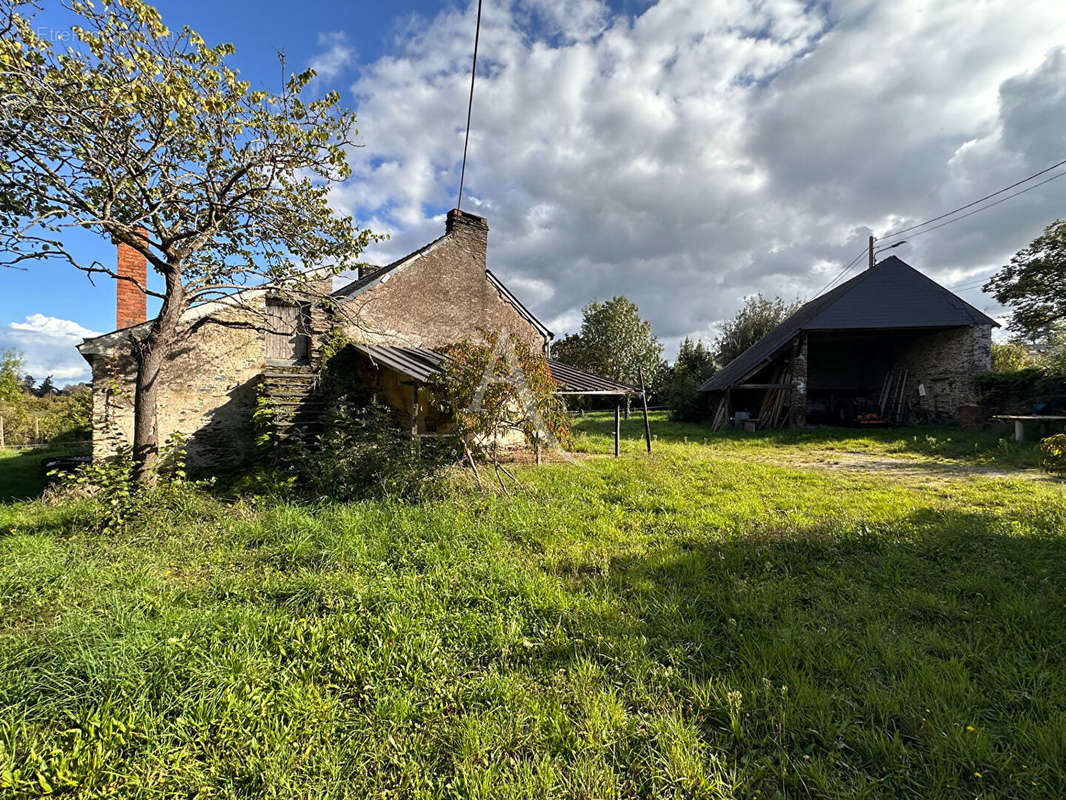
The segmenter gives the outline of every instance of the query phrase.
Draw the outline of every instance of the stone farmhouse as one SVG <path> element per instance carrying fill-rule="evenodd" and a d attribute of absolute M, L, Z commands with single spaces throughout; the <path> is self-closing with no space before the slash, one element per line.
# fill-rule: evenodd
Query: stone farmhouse
<path fill-rule="evenodd" d="M 186 314 L 180 348 L 164 367 L 157 414 L 159 442 L 176 431 L 189 436 L 188 461 L 198 467 L 238 464 L 251 453 L 257 436 L 252 417 L 261 394 L 295 427 L 313 428 L 322 409 L 315 398 L 315 387 L 324 349 L 338 326 L 353 350 L 360 378 L 416 433 L 432 432 L 439 422 L 419 394 L 439 366 L 441 355 L 432 349 L 475 337 L 478 330 L 509 331 L 547 356 L 553 334 L 487 268 L 488 223 L 483 218 L 454 209 L 447 214 L 445 235 L 387 266 L 364 268 L 355 280 L 334 291 L 328 276 L 317 295 L 331 302 L 293 302 L 272 296 L 269 287 L 247 290 L 234 297 L 195 307 Z M 132 441 L 134 367 L 129 354 L 129 338 L 147 330 L 145 296 L 128 281 L 118 280 L 116 331 L 84 341 L 78 348 L 93 370 L 93 458 L 104 458 Z M 561 393 L 632 394 L 634 389 L 550 362 Z M 120 245 L 117 272 L 145 285 L 146 264 L 142 256 Z"/>
<path fill-rule="evenodd" d="M 879 425 L 954 420 L 973 425 L 978 414 L 975 375 L 991 368 L 991 331 L 997 322 L 893 255 L 801 307 L 798 311 L 714 375 L 701 388 L 711 396 L 715 428 L 732 419 L 751 429 L 805 425 L 811 423 Z"/>

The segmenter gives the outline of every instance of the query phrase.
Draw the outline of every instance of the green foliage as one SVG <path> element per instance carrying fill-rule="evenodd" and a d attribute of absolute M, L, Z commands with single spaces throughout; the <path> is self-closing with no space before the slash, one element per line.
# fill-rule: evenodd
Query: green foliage
<path fill-rule="evenodd" d="M 1058 434 L 1044 439 L 1040 442 L 1041 460 L 1041 465 L 1044 470 L 1053 473 L 1066 473 L 1066 434 Z"/>
<path fill-rule="evenodd" d="M 733 318 L 721 324 L 722 332 L 714 343 L 716 360 L 719 366 L 726 365 L 762 338 L 801 307 L 799 302 L 786 303 L 780 298 L 768 299 L 759 294 L 753 297 L 748 297 L 741 308 Z"/>
<path fill-rule="evenodd" d="M 432 401 L 455 424 L 455 433 L 475 457 L 496 459 L 499 438 L 509 430 L 520 432 L 528 443 L 538 446 L 567 443 L 569 436 L 569 421 L 564 405 L 555 393 L 556 386 L 546 359 L 515 335 L 480 330 L 482 341 L 466 341 L 444 348 L 448 358 L 432 391 Z"/>
<path fill-rule="evenodd" d="M 0 505 L 0 795 L 42 797 L 42 777 L 58 796 L 166 797 L 541 798 L 1059 798 L 1066 786 L 1066 668 L 1066 495 L 1058 482 L 971 468 L 995 439 L 943 429 L 708 435 L 706 427 L 670 423 L 655 415 L 656 453 L 642 454 L 638 419 L 624 426 L 624 456 L 518 470 L 529 489 L 513 498 L 465 491 L 419 506 L 382 500 L 295 505 L 264 496 L 236 502 L 203 501 L 196 515 L 156 514 L 106 539 L 87 529 L 78 504 Z M 611 418 L 601 414 L 578 422 L 576 436 L 601 453 L 609 451 Z M 868 470 L 843 469 L 843 458 L 860 451 L 875 458 Z"/>
<path fill-rule="evenodd" d="M 333 404 L 325 414 L 323 432 L 308 443 L 296 438 L 287 444 L 282 454 L 288 489 L 297 494 L 315 499 L 328 498 L 334 501 L 347 501 L 371 498 L 410 501 L 423 501 L 439 497 L 444 491 L 444 469 L 459 460 L 455 442 L 447 439 L 424 439 L 416 445 L 407 432 L 393 424 L 390 408 L 374 399 L 362 406 L 341 400 Z"/>
<path fill-rule="evenodd" d="M 985 291 L 995 296 L 998 301 L 1012 308 L 1011 329 L 1032 338 L 1040 338 L 1050 329 L 1066 323 L 1066 221 L 1056 220 L 1047 226 L 1040 236 L 1013 256 L 1009 264 L 1004 266 L 982 287 Z"/>
<path fill-rule="evenodd" d="M 149 481 L 140 483 L 133 480 L 134 463 L 129 448 L 122 449 L 115 456 L 80 466 L 72 472 L 51 475 L 55 482 L 50 492 L 52 502 L 68 502 L 74 499 L 89 499 L 93 510 L 91 528 L 101 534 L 117 534 L 143 524 L 147 517 L 178 512 L 196 501 L 196 489 L 206 487 L 207 483 L 195 484 L 189 481 L 186 468 L 187 436 L 174 432 L 163 446 Z"/>
<path fill-rule="evenodd" d="M 0 402 L 16 403 L 22 398 L 24 391 L 21 381 L 22 375 L 23 359 L 20 353 L 11 349 L 0 350 Z"/>
<path fill-rule="evenodd" d="M 1038 363 L 1038 359 L 1025 344 L 1017 340 L 1013 340 L 1009 342 L 1003 343 L 993 342 L 991 346 L 992 356 L 992 371 L 996 373 L 1012 373 L 1035 368 Z"/>
<path fill-rule="evenodd" d="M 34 4 L 3 3 L 0 12 L 0 152 L 0 266 L 56 260 L 92 273 L 116 274 L 69 245 L 69 229 L 88 230 L 136 250 L 162 278 L 161 289 L 146 292 L 163 300 L 158 318 L 129 349 L 145 385 L 150 384 L 187 331 L 178 322 L 191 305 L 228 296 L 248 286 L 270 284 L 272 293 L 303 301 L 329 298 L 331 276 L 357 266 L 359 252 L 376 237 L 334 212 L 329 200 L 333 186 L 351 176 L 346 154 L 357 134 L 353 112 L 341 109 L 336 91 L 308 101 L 303 94 L 316 73 L 312 69 L 289 75 L 282 57 L 283 83 L 276 93 L 253 89 L 227 60 L 235 52 L 231 44 L 208 45 L 194 30 L 168 30 L 157 10 L 141 0 L 97 3 L 70 2 L 72 39 L 59 48 L 33 24 Z M 137 478 L 144 479 L 157 448 L 153 425 L 136 429 Z M 134 400 L 142 417 L 154 416 L 153 395 L 138 388 Z M 254 309 L 243 307 L 238 324 L 261 326 Z"/>
<path fill-rule="evenodd" d="M 631 385 L 638 384 L 638 370 L 643 370 L 646 382 L 656 375 L 662 359 L 662 345 L 653 334 L 651 323 L 641 318 L 638 307 L 625 297 L 617 296 L 607 301 L 591 303 L 584 308 L 580 334 L 569 334 L 552 347 L 553 357 L 563 362 L 606 378 Z"/>
<path fill-rule="evenodd" d="M 33 388 L 32 379 L 22 373 L 23 356 L 18 351 L 8 350 L 0 354 L 0 416 L 4 422 L 4 441 L 8 446 L 88 439 L 90 435 L 92 398 L 87 386 L 77 386 L 61 391 L 49 388 L 51 381 L 50 375 L 42 384 L 43 390 Z"/>
<path fill-rule="evenodd" d="M 666 372 L 662 379 L 661 394 L 671 412 L 672 419 L 679 421 L 699 421 L 707 415 L 706 396 L 699 391 L 701 386 L 715 373 L 715 359 L 711 351 L 703 345 L 702 341 L 692 342 L 687 336 L 682 343 L 676 361 Z"/>

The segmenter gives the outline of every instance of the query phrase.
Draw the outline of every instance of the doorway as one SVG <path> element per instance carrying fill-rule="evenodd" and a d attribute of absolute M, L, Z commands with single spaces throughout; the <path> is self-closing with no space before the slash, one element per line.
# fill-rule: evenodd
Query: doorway
<path fill-rule="evenodd" d="M 265 358 L 268 364 L 284 365 L 308 364 L 310 308 L 309 304 L 298 304 L 275 300 L 268 300 L 266 306 Z"/>

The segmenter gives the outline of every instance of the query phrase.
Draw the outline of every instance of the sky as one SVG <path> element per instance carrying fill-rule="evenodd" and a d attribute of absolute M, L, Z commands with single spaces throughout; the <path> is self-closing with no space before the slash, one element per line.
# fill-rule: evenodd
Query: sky
<path fill-rule="evenodd" d="M 752 294 L 809 300 L 863 250 L 867 240 L 970 202 L 1066 158 L 1066 4 L 1044 0 L 919 1 L 663 0 L 659 3 L 588 0 L 485 0 L 463 207 L 490 222 L 489 265 L 558 336 L 579 327 L 584 304 L 622 294 L 636 302 L 672 356 L 683 336 L 713 340 L 719 326 Z M 456 203 L 477 2 L 171 1 L 157 3 L 168 26 L 190 25 L 210 42 L 233 41 L 242 78 L 269 89 L 279 81 L 278 49 L 292 65 L 316 68 L 315 94 L 335 89 L 358 116 L 360 146 L 350 152 L 354 175 L 331 197 L 335 208 L 389 239 L 366 253 L 370 263 L 386 263 L 441 235 L 446 211 Z M 0 346 L 22 349 L 33 376 L 53 375 L 58 383 L 86 379 L 86 366 L 72 347 L 82 338 L 114 327 L 114 286 L 59 265 L 34 265 L 23 272 L 0 272 Z M 1056 218 L 1066 217 L 1066 183 L 1063 178 L 960 221 L 909 239 L 892 252 L 994 316 L 1004 312 L 979 284 Z M 71 245 L 93 258 L 114 259 L 111 243 L 85 233 Z M 48 1 L 38 25 L 62 37 L 70 22 Z"/>

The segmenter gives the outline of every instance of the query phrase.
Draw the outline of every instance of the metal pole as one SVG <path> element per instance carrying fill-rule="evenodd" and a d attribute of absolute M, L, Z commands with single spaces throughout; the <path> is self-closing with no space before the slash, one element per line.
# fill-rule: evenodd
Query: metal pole
<path fill-rule="evenodd" d="M 874 244 L 875 238 L 872 234 L 868 238 L 868 267 L 873 269 L 874 265 Z"/>
<path fill-rule="evenodd" d="M 614 421 L 615 419 L 614 444 L 614 457 L 618 458 L 620 449 L 620 428 L 621 406 L 621 400 L 619 399 L 616 403 Z"/>
<path fill-rule="evenodd" d="M 643 409 L 643 416 L 645 431 L 647 452 L 651 454 L 651 437 L 645 386 L 642 369 L 638 368 L 638 375 L 640 383 L 641 394 Z"/>

